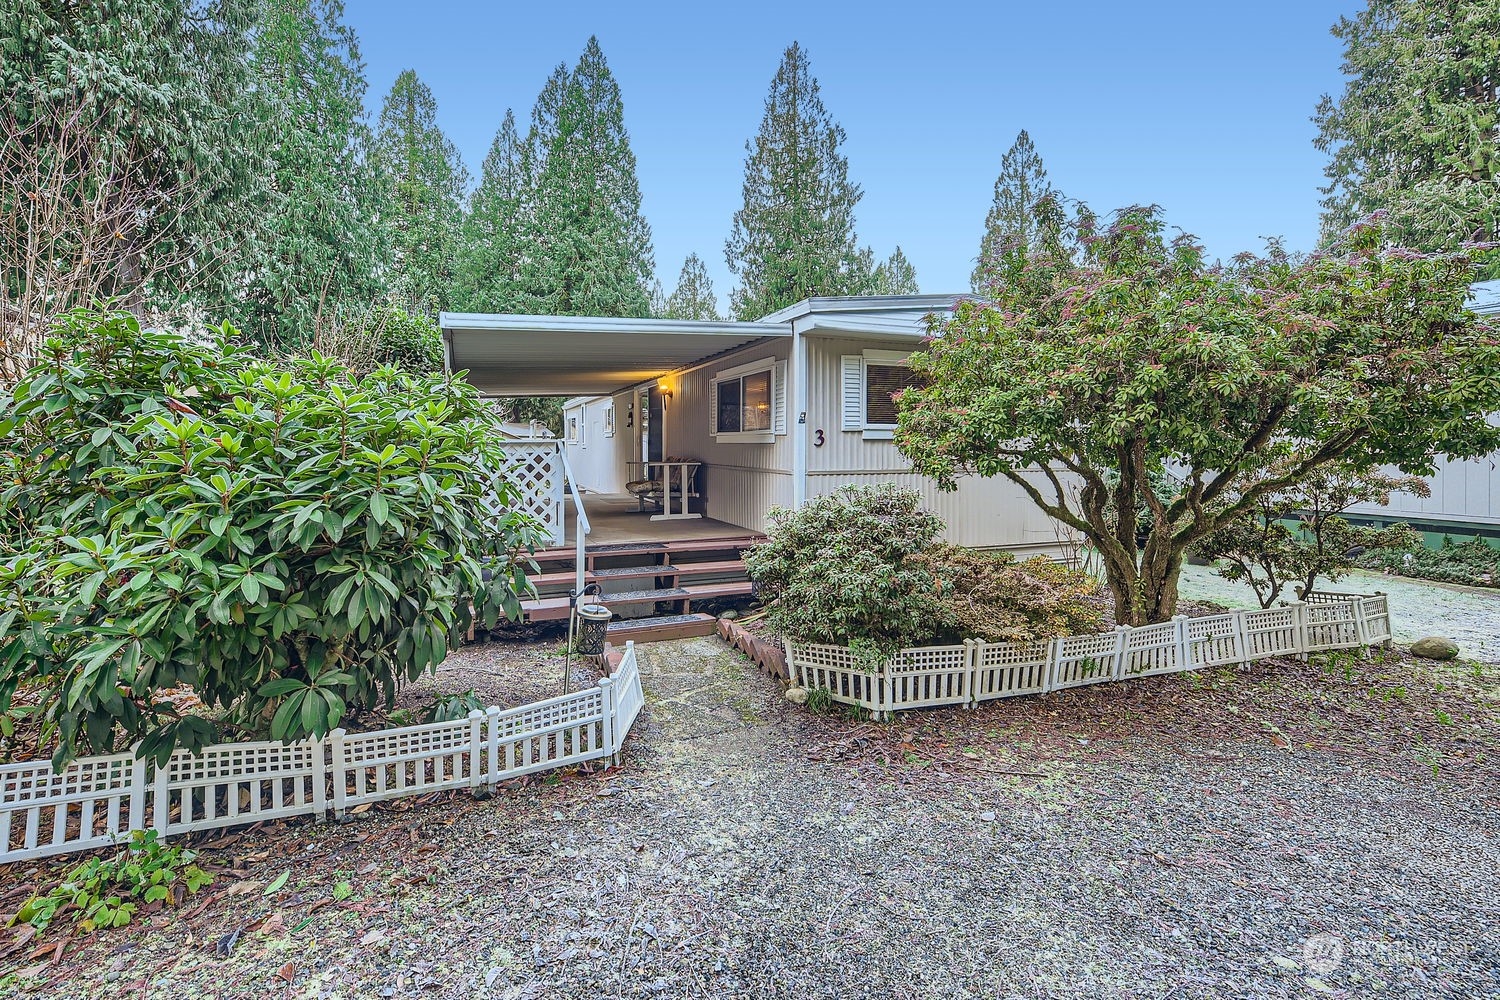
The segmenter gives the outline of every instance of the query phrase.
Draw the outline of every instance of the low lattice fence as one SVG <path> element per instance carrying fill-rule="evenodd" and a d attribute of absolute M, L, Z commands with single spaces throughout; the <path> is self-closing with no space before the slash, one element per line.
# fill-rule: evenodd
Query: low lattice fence
<path fill-rule="evenodd" d="M 164 838 L 190 832 L 295 816 L 336 817 L 361 804 L 448 789 L 479 789 L 530 773 L 617 755 L 644 702 L 634 644 L 630 642 L 615 673 L 592 688 L 507 710 L 491 707 L 460 720 L 359 733 L 337 730 L 322 740 L 220 744 L 195 754 L 179 750 L 160 768 L 127 753 L 82 758 L 55 773 L 46 761 L 0 767 L 0 862 L 11 862 L 112 845 L 134 830 L 155 830 Z"/>
<path fill-rule="evenodd" d="M 1110 632 L 1025 643 L 997 643 L 969 640 L 960 645 L 909 648 L 873 671 L 846 647 L 786 642 L 787 658 L 795 679 L 806 688 L 824 688 L 835 701 L 886 714 L 899 710 L 947 705 L 971 705 L 998 698 L 1044 693 L 1094 684 L 1311 652 L 1376 646 L 1391 640 L 1390 614 L 1386 595 L 1326 594 L 1317 602 L 1191 618 L 1180 616 L 1168 622 L 1137 628 L 1119 626 Z"/>

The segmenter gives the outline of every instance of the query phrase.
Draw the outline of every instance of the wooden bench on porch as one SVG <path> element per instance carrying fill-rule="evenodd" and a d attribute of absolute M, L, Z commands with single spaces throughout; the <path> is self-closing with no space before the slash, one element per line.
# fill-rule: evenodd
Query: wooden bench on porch
<path fill-rule="evenodd" d="M 693 519 L 702 518 L 703 514 L 690 512 L 690 501 L 699 498 L 697 478 L 702 463 L 691 460 L 671 458 L 661 461 L 630 462 L 633 477 L 626 485 L 626 491 L 638 499 L 640 512 L 654 510 L 651 520 Z M 672 510 L 674 497 L 678 501 L 676 511 Z"/>

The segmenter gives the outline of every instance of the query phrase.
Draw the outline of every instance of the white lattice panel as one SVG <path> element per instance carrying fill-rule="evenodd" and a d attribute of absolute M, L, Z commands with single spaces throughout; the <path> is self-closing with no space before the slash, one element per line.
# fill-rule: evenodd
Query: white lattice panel
<path fill-rule="evenodd" d="M 346 806 L 474 784 L 474 768 L 479 765 L 482 746 L 477 737 L 479 726 L 468 719 L 347 735 L 337 731 L 330 739 L 335 806 L 341 812 Z"/>
<path fill-rule="evenodd" d="M 1045 689 L 1051 643 L 1046 640 L 1023 643 L 976 643 L 974 649 L 974 692 L 976 700 L 980 701 L 1019 695 L 1042 693 Z"/>
<path fill-rule="evenodd" d="M 1189 619 L 1186 624 L 1192 666 L 1210 666 L 1245 662 L 1239 626 L 1240 617 L 1237 612 Z"/>
<path fill-rule="evenodd" d="M 1335 649 L 1356 647 L 1362 644 L 1358 626 L 1356 604 L 1350 601 L 1306 606 L 1305 610 L 1306 620 L 1306 649 Z"/>
<path fill-rule="evenodd" d="M 263 742 L 214 745 L 197 754 L 178 750 L 155 775 L 153 825 L 165 835 L 324 811 L 325 799 L 325 751 L 321 742 L 308 740 L 290 744 Z"/>
<path fill-rule="evenodd" d="M 1116 632 L 1087 636 L 1066 637 L 1054 640 L 1053 657 L 1047 690 L 1057 690 L 1114 680 L 1120 660 L 1121 638 L 1118 629 Z"/>
<path fill-rule="evenodd" d="M 1124 633 L 1124 649 L 1119 676 L 1123 678 L 1139 677 L 1180 671 L 1189 668 L 1182 655 L 1187 637 L 1176 620 L 1130 629 Z"/>
<path fill-rule="evenodd" d="M 615 706 L 613 721 L 614 752 L 618 753 L 629 730 L 643 708 L 645 701 L 640 679 L 638 659 L 633 642 L 627 642 L 626 652 L 612 680 L 612 689 Z"/>
<path fill-rule="evenodd" d="M 483 470 L 490 487 L 491 509 L 497 513 L 502 505 L 493 500 L 496 484 L 503 479 L 516 489 L 520 509 L 540 522 L 554 546 L 565 543 L 564 496 L 564 473 L 559 443 L 510 442 L 502 446 L 509 463 L 504 470 Z"/>
<path fill-rule="evenodd" d="M 865 707 L 877 712 L 884 711 L 885 702 L 883 672 L 865 670 L 854 654 L 847 648 L 829 645 L 788 643 L 789 664 L 806 689 L 821 688 L 829 691 L 835 701 Z"/>
<path fill-rule="evenodd" d="M 49 761 L 33 762 L 0 767 L 0 861 L 10 862 L 111 845 L 142 822 L 146 792 L 144 767 L 128 753 L 87 758 L 69 764 L 61 773 L 54 773 Z"/>
<path fill-rule="evenodd" d="M 973 703 L 972 674 L 969 657 L 970 647 L 966 645 L 907 648 L 885 666 L 886 688 L 885 710 Z"/>
<path fill-rule="evenodd" d="M 1300 627 L 1302 607 L 1298 606 L 1287 607 L 1241 612 L 1241 619 L 1246 661 L 1274 656 L 1294 654 L 1304 651 L 1304 638 Z"/>
<path fill-rule="evenodd" d="M 595 687 L 498 714 L 490 727 L 493 767 L 486 777 L 491 781 L 505 780 L 536 771 L 609 755 L 615 752 L 606 738 L 605 721 L 607 709 L 602 689 Z"/>
<path fill-rule="evenodd" d="M 1380 594 L 1359 599 L 1359 611 L 1363 627 L 1363 637 L 1366 644 L 1374 644 L 1389 641 L 1392 637 L 1391 621 L 1387 596 Z"/>

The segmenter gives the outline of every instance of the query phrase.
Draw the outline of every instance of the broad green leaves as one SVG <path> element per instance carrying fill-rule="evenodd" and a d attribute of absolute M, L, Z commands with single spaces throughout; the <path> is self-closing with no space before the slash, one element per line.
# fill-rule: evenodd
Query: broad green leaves
<path fill-rule="evenodd" d="M 517 613 L 525 584 L 522 552 L 536 539 L 534 524 L 516 511 L 491 512 L 473 467 L 502 467 L 494 412 L 463 383 L 383 367 L 357 380 L 319 356 L 273 366 L 223 345 L 205 346 L 140 328 L 128 315 L 67 316 L 39 366 L 0 411 L 0 582 L 0 703 L 21 684 L 40 686 L 65 742 L 58 760 L 83 750 L 107 750 L 139 739 L 153 756 L 214 741 L 221 720 L 284 740 L 328 732 L 349 713 L 392 698 L 398 685 L 437 665 L 474 614 L 488 622 Z M 188 684 L 211 709 L 210 717 L 182 715 L 156 692 Z"/>

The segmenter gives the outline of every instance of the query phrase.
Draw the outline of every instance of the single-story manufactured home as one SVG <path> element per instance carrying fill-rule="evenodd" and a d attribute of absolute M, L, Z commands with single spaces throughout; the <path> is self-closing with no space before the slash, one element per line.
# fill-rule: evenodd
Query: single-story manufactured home
<path fill-rule="evenodd" d="M 1004 479 L 965 478 L 956 492 L 940 492 L 933 481 L 914 474 L 892 439 L 897 416 L 891 395 L 910 381 L 909 356 L 923 349 L 929 315 L 952 309 L 956 295 L 811 298 L 752 323 L 448 313 L 440 316 L 447 364 L 490 396 L 566 395 L 562 444 L 573 491 L 588 509 L 634 518 L 641 538 L 688 520 L 707 520 L 745 535 L 764 532 L 772 506 L 790 507 L 848 484 L 900 483 L 916 488 L 948 525 L 948 540 L 966 546 L 1008 549 L 1022 555 L 1063 556 L 1069 535 L 1040 511 L 1018 487 Z"/>
<path fill-rule="evenodd" d="M 1357 523 L 1384 526 L 1398 522 L 1406 522 L 1424 533 L 1429 545 L 1438 546 L 1445 535 L 1461 542 L 1477 536 L 1500 548 L 1500 452 L 1459 462 L 1438 460 L 1436 474 L 1428 478 L 1431 496 L 1424 498 L 1409 494 L 1396 494 L 1389 505 L 1363 504 L 1352 507 L 1348 519 Z M 1500 280 L 1475 283 L 1471 290 L 1470 309 L 1494 322 L 1500 322 Z M 1394 475 L 1399 470 L 1387 469 Z"/>

